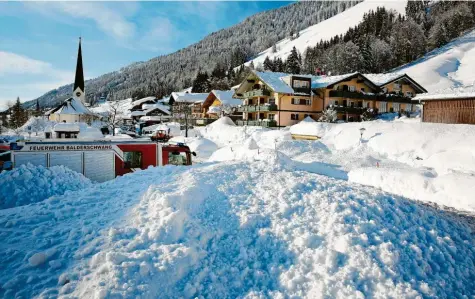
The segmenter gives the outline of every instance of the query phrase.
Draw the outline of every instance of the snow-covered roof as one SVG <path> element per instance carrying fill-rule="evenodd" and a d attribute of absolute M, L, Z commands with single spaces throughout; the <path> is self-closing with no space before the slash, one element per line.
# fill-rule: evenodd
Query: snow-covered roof
<path fill-rule="evenodd" d="M 333 76 L 325 76 L 327 75 L 319 76 L 313 76 L 312 81 L 312 88 L 322 88 L 326 87 L 330 85 L 346 79 L 355 75 L 359 73 L 358 72 L 354 72 L 352 73 L 339 75 Z"/>
<path fill-rule="evenodd" d="M 145 111 L 142 111 L 138 110 L 136 111 L 132 111 L 130 114 L 130 116 L 143 116 L 145 115 Z"/>
<path fill-rule="evenodd" d="M 454 88 L 442 90 L 432 93 L 424 93 L 416 95 L 412 100 L 415 101 L 439 100 L 461 99 L 468 98 L 475 98 L 475 85 L 470 87 Z"/>
<path fill-rule="evenodd" d="M 209 106 L 208 113 L 214 113 L 219 114 L 221 111 L 221 107 L 219 106 L 211 106 L 210 108 Z"/>
<path fill-rule="evenodd" d="M 136 106 L 149 101 L 155 101 L 156 99 L 156 97 L 152 96 L 148 97 L 146 97 L 135 101 L 133 102 L 132 103 L 133 106 Z"/>
<path fill-rule="evenodd" d="M 173 97 L 176 102 L 186 102 L 193 103 L 206 100 L 208 93 L 198 93 L 178 92 L 173 92 L 171 96 Z"/>
<path fill-rule="evenodd" d="M 145 115 L 157 109 L 164 113 L 164 114 L 168 115 L 172 114 L 171 113 L 168 108 L 162 105 L 158 104 L 156 104 L 155 107 L 152 107 L 144 110 L 145 114 Z"/>
<path fill-rule="evenodd" d="M 169 107 L 164 105 L 160 103 L 157 103 L 153 104 L 145 104 L 141 107 L 146 111 L 151 111 L 155 109 L 159 109 L 160 110 L 166 114 L 170 114 L 170 112 Z"/>
<path fill-rule="evenodd" d="M 286 93 L 293 94 L 294 92 L 293 88 L 286 83 L 283 79 L 284 78 L 290 76 L 292 76 L 292 74 L 283 73 L 277 72 L 262 72 L 254 71 L 254 74 L 275 92 L 282 93 Z"/>
<path fill-rule="evenodd" d="M 212 92 L 215 96 L 223 105 L 236 106 L 237 106 L 242 104 L 242 100 L 233 98 L 234 92 L 234 90 L 220 91 L 222 90 L 212 90 Z"/>
<path fill-rule="evenodd" d="M 379 86 L 382 86 L 399 78 L 405 76 L 405 74 L 401 73 L 386 73 L 382 74 L 364 74 L 364 76 L 374 83 Z"/>
<path fill-rule="evenodd" d="M 56 114 L 70 114 L 81 115 L 85 114 L 89 115 L 93 115 L 93 113 L 86 107 L 82 101 L 76 98 L 69 98 L 49 113 Z"/>
<path fill-rule="evenodd" d="M 56 123 L 58 124 L 54 125 L 53 130 L 57 132 L 78 132 L 80 131 L 80 127 L 79 124 L 73 123 Z"/>

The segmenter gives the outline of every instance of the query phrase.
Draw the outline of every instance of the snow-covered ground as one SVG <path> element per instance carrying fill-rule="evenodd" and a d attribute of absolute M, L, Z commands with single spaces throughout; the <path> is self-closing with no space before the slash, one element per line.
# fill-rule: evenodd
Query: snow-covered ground
<path fill-rule="evenodd" d="M 416 119 L 339 124 L 312 123 L 279 130 L 236 126 L 226 117 L 206 127 L 195 128 L 188 138 L 174 137 L 177 142 L 185 141 L 197 154 L 202 163 L 187 167 L 165 166 L 135 172 L 101 184 L 94 184 L 29 205 L 0 210 L 0 297 L 55 297 L 108 298 L 121 297 L 286 298 L 291 297 L 326 298 L 406 298 L 429 297 L 456 298 L 470 297 L 475 292 L 475 242 L 473 237 L 475 206 L 472 199 L 475 183 L 475 126 L 464 125 L 425 124 Z M 291 140 L 291 134 L 301 130 L 321 134 L 319 141 Z M 427 201 L 453 208 L 443 209 Z M 365 130 L 360 140 L 360 130 L 363 126 Z"/>
<path fill-rule="evenodd" d="M 272 160 L 251 162 L 233 161 L 197 165 L 190 167 L 164 167 L 145 170 L 63 196 L 55 196 L 41 203 L 0 211 L 1 256 L 0 295 L 7 297 L 54 297 L 61 295 L 84 298 L 147 297 L 264 298 L 309 297 L 362 298 L 366 296 L 379 298 L 454 297 L 470 296 L 475 288 L 475 248 L 471 228 L 445 212 L 397 196 L 332 178 L 289 168 L 278 152 L 273 153 Z"/>
<path fill-rule="evenodd" d="M 344 34 L 348 29 L 357 25 L 363 20 L 363 15 L 371 10 L 375 10 L 379 7 L 383 6 L 388 10 L 392 9 L 404 16 L 407 1 L 403 0 L 399 1 L 392 0 L 386 1 L 380 1 L 366 0 L 328 19 L 307 28 L 299 32 L 299 37 L 294 39 L 286 38 L 278 42 L 276 46 L 277 50 L 275 53 L 272 53 L 272 47 L 262 52 L 255 58 L 246 63 L 247 66 L 252 60 L 255 66 L 262 64 L 267 56 L 271 59 L 279 57 L 285 60 L 294 46 L 302 53 L 310 46 L 314 46 L 322 40 L 328 40 L 337 35 Z"/>

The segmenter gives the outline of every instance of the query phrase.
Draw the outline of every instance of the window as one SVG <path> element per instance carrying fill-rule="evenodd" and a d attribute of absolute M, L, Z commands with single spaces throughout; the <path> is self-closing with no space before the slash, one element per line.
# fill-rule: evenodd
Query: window
<path fill-rule="evenodd" d="M 398 103 L 393 103 L 393 110 L 397 112 L 400 111 L 400 104 Z"/>
<path fill-rule="evenodd" d="M 291 120 L 298 120 L 299 119 L 299 115 L 297 114 L 291 114 Z"/>
<path fill-rule="evenodd" d="M 171 165 L 177 165 L 175 166 L 183 165 L 187 165 L 187 160 L 186 153 L 184 152 L 179 152 L 175 151 L 177 152 L 171 152 L 169 153 L 168 162 Z"/>
<path fill-rule="evenodd" d="M 394 91 L 399 91 L 401 88 L 401 84 L 399 83 L 394 83 L 393 87 Z"/>
<path fill-rule="evenodd" d="M 383 87 L 382 89 L 383 93 L 387 93 L 388 91 L 387 87 Z"/>
<path fill-rule="evenodd" d="M 272 121 L 275 120 L 275 114 L 269 114 L 268 117 L 268 119 Z"/>
<path fill-rule="evenodd" d="M 411 112 L 412 110 L 412 104 L 406 104 L 406 111 Z"/>
<path fill-rule="evenodd" d="M 354 102 L 350 102 L 350 107 L 353 107 L 351 108 L 355 107 L 355 103 Z"/>
<path fill-rule="evenodd" d="M 292 98 L 291 103 L 294 105 L 311 105 L 311 100 L 309 99 L 298 99 Z"/>
<path fill-rule="evenodd" d="M 413 93 L 411 91 L 407 91 L 406 94 L 407 97 L 413 97 Z"/>
<path fill-rule="evenodd" d="M 275 103 L 275 99 L 271 98 L 270 100 L 269 98 L 269 104 L 274 105 Z"/>
<path fill-rule="evenodd" d="M 297 99 L 293 98 L 291 100 L 291 104 L 292 104 L 296 105 L 297 103 Z"/>
<path fill-rule="evenodd" d="M 347 100 L 343 100 L 343 107 L 347 107 Z"/>
<path fill-rule="evenodd" d="M 361 88 L 361 92 L 365 93 L 363 92 L 365 92 L 365 88 Z"/>
<path fill-rule="evenodd" d="M 387 112 L 387 102 L 380 102 L 379 105 L 379 109 L 380 107 L 379 112 L 381 112 L 382 113 Z"/>
<path fill-rule="evenodd" d="M 338 100 L 334 100 L 333 103 L 334 106 L 338 106 L 339 104 Z"/>
<path fill-rule="evenodd" d="M 370 102 L 367 102 L 366 104 L 366 108 L 370 108 Z"/>
<path fill-rule="evenodd" d="M 124 152 L 124 168 L 141 168 L 142 166 L 142 152 L 139 152 L 135 151 L 133 152 Z"/>
<path fill-rule="evenodd" d="M 349 91 L 355 92 L 354 91 L 356 90 L 355 86 L 349 86 Z"/>
<path fill-rule="evenodd" d="M 259 104 L 265 104 L 265 99 L 263 98 L 259 98 Z"/>
<path fill-rule="evenodd" d="M 308 88 L 309 86 L 309 81 L 297 80 L 293 80 L 293 87 L 300 88 Z"/>
<path fill-rule="evenodd" d="M 363 102 L 362 101 L 358 101 L 358 107 L 362 108 L 363 106 Z"/>

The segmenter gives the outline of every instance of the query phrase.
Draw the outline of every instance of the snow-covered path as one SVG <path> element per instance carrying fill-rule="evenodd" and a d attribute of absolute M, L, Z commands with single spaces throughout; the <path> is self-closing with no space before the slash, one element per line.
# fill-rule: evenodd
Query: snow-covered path
<path fill-rule="evenodd" d="M 475 250 L 471 229 L 444 212 L 374 189 L 296 169 L 277 153 L 265 161 L 208 163 L 190 167 L 164 167 L 145 170 L 63 196 L 54 197 L 42 203 L 0 211 L 0 264 L 2 268 L 0 295 L 29 297 L 40 294 L 45 297 L 55 297 L 60 294 L 84 297 L 131 297 L 139 295 L 146 298 L 182 296 L 186 298 L 201 296 L 210 298 L 319 296 L 342 297 L 414 297 L 418 296 L 455 297 L 474 294 Z"/>

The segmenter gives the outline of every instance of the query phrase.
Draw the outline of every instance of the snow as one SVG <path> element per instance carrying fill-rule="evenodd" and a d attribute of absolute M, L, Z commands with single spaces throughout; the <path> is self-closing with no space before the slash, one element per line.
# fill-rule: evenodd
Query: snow
<path fill-rule="evenodd" d="M 5 171 L 0 173 L 0 205 L 0 209 L 4 209 L 19 206 L 25 205 L 41 201 L 55 195 L 61 195 L 67 192 L 82 189 L 91 185 L 91 181 L 82 175 L 63 166 L 55 166 L 48 168 L 41 166 L 34 166 L 29 164 L 14 168 L 12 171 Z"/>
<path fill-rule="evenodd" d="M 105 137 L 104 136 L 101 131 L 97 128 L 93 127 L 87 127 L 85 128 L 81 128 L 80 132 L 77 137 L 79 139 L 84 139 L 95 140 L 102 139 Z"/>
<path fill-rule="evenodd" d="M 164 113 L 170 115 L 171 113 L 168 107 L 160 103 L 155 103 L 157 104 L 144 104 L 142 105 L 142 109 L 144 109 L 146 113 L 148 113 L 156 109 L 158 109 Z"/>
<path fill-rule="evenodd" d="M 143 104 L 141 103 L 145 103 L 151 101 L 155 102 L 156 101 L 156 97 L 152 96 L 148 96 L 150 97 L 146 97 L 132 102 L 132 106 L 137 106 Z"/>
<path fill-rule="evenodd" d="M 425 93 L 416 95 L 413 99 L 415 101 L 439 100 L 460 99 L 475 98 L 475 85 L 470 87 L 466 87 L 450 88 L 436 92 L 430 93 Z"/>
<path fill-rule="evenodd" d="M 220 90 L 212 90 L 211 93 L 213 93 L 216 97 L 222 104 L 223 105 L 228 105 L 232 107 L 235 107 L 242 104 L 242 100 L 233 98 L 234 92 L 234 90 L 228 90 L 224 91 Z"/>
<path fill-rule="evenodd" d="M 128 113 L 133 106 L 131 97 L 126 99 L 117 101 L 118 102 L 107 102 L 103 103 L 96 107 L 90 108 L 91 111 L 95 113 L 102 114 L 108 114 L 111 109 L 111 105 L 117 106 L 117 113 L 118 115 L 122 115 Z"/>
<path fill-rule="evenodd" d="M 219 147 L 212 141 L 208 139 L 201 137 L 187 137 L 189 138 L 181 136 L 170 139 L 170 143 L 184 143 L 189 147 L 191 151 L 196 153 L 196 157 L 193 157 L 193 162 L 203 162 L 207 160 Z"/>
<path fill-rule="evenodd" d="M 404 73 L 399 73 L 395 72 L 397 73 L 393 73 L 373 74 L 364 74 L 362 75 L 378 86 L 382 86 L 388 83 L 396 80 L 405 75 Z"/>
<path fill-rule="evenodd" d="M 89 114 L 87 115 L 93 114 L 82 102 L 80 99 L 74 98 L 69 98 L 59 105 L 54 112 L 51 113 L 56 114 L 75 114 L 73 115 L 82 114 Z"/>
<path fill-rule="evenodd" d="M 363 15 L 371 10 L 376 11 L 377 7 L 383 6 L 388 10 L 392 9 L 404 16 L 407 1 L 364 1 L 328 19 L 307 28 L 299 32 L 299 36 L 293 40 L 286 38 L 280 41 L 276 44 L 277 52 L 272 54 L 272 47 L 262 52 L 255 58 L 246 63 L 248 66 L 252 60 L 255 66 L 262 64 L 267 56 L 271 59 L 280 58 L 284 60 L 289 56 L 294 45 L 300 53 L 304 53 L 308 46 L 314 46 L 322 40 L 329 40 L 336 35 L 344 34 L 348 29 L 357 26 L 363 19 Z M 418 78 L 413 79 L 419 82 Z M 424 87 L 423 82 L 420 82 Z"/>
<path fill-rule="evenodd" d="M 208 95 L 208 93 L 198 93 L 178 92 L 173 92 L 171 96 L 175 99 L 176 102 L 183 102 L 194 103 L 202 101 L 205 101 Z"/>
<path fill-rule="evenodd" d="M 0 222 L 2 242 L 0 262 L 4 271 L 0 278 L 0 294 L 4 297 L 122 297 L 251 298 L 329 297 L 334 298 L 353 297 L 404 298 L 429 297 L 470 297 L 475 287 L 475 251 L 472 229 L 460 217 L 373 188 L 358 185 L 298 169 L 281 153 L 268 151 L 273 160 L 235 161 L 202 164 L 189 167 L 155 167 L 31 205 L 0 211 Z"/>
<path fill-rule="evenodd" d="M 413 62 L 393 70 L 393 72 L 407 73 L 412 78 L 427 89 L 431 93 L 438 93 L 443 90 L 460 87 L 469 87 L 475 85 L 475 78 L 473 75 L 473 66 L 475 63 L 475 30 L 474 30 L 442 47 L 434 50 L 423 57 Z"/>
<path fill-rule="evenodd" d="M 54 125 L 53 130 L 53 131 L 60 132 L 78 132 L 80 131 L 80 127 L 79 124 L 75 123 L 58 123 Z"/>
<path fill-rule="evenodd" d="M 334 76 L 312 76 L 312 88 L 322 88 L 327 87 L 327 86 L 345 79 L 349 77 L 353 76 L 359 72 L 356 72 L 352 73 Z"/>
<path fill-rule="evenodd" d="M 331 126 L 331 124 L 319 122 L 314 121 L 312 118 L 308 117 L 303 120 L 297 124 L 290 127 L 290 133 L 294 135 L 298 135 L 313 136 L 320 138 L 325 135 L 325 134 L 329 129 Z"/>

